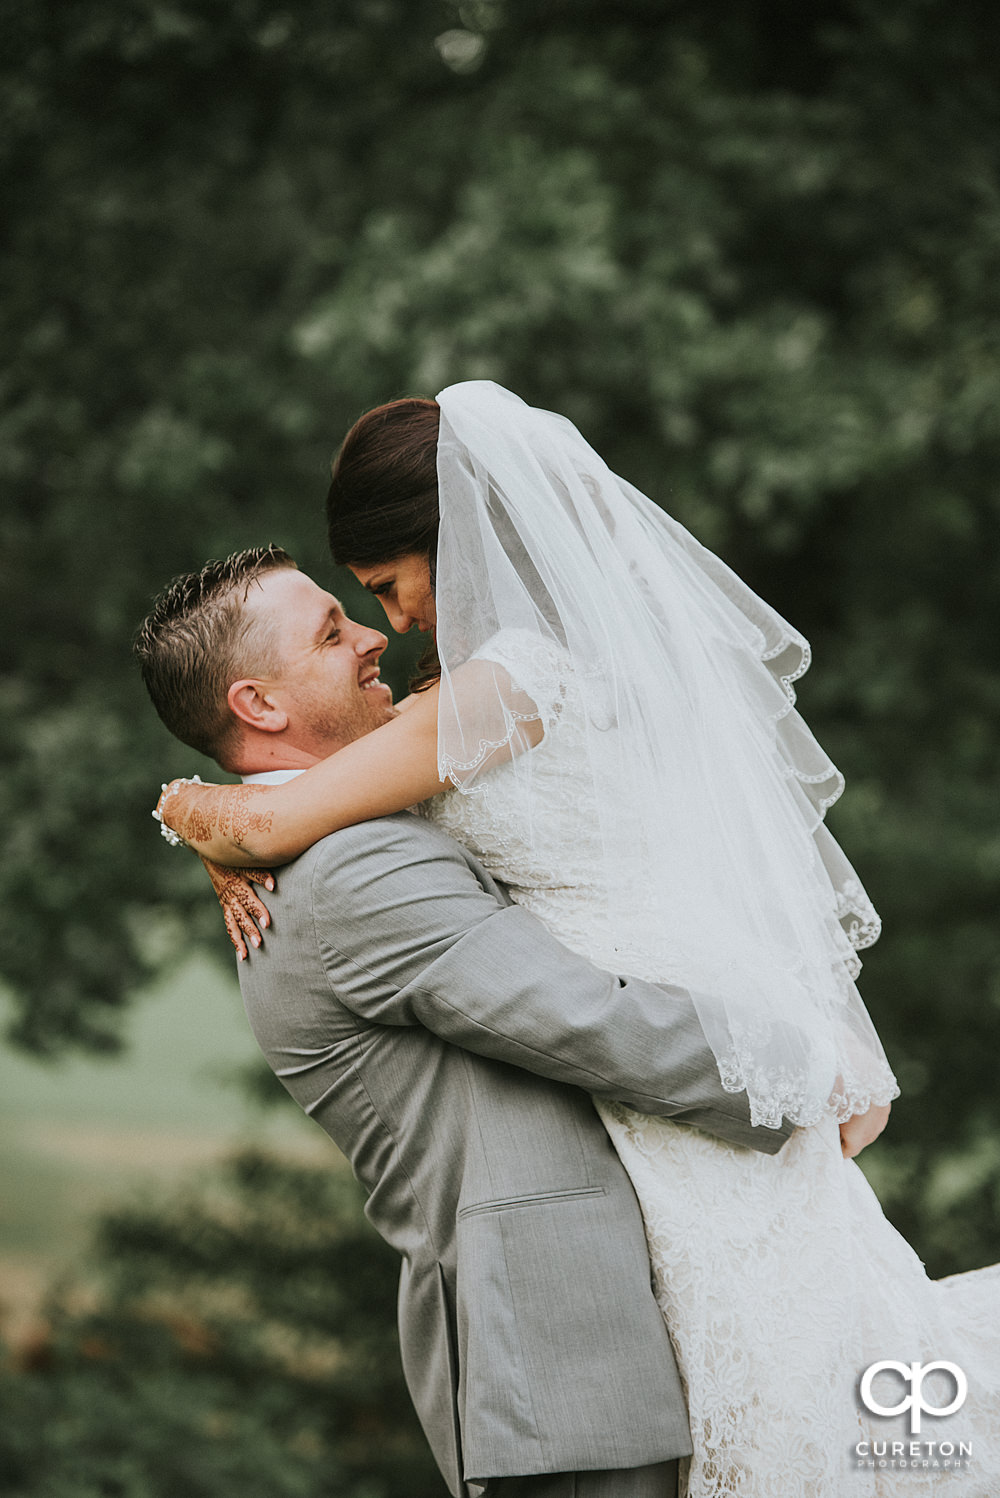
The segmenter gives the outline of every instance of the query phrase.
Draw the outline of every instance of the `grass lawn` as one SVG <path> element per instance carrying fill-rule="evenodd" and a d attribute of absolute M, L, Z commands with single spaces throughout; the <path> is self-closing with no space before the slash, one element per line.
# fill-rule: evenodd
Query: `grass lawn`
<path fill-rule="evenodd" d="M 16 1339 L 26 1334 L 46 1286 L 81 1262 L 94 1214 L 123 1195 L 156 1191 L 215 1161 L 239 1144 L 261 1144 L 339 1165 L 342 1157 L 291 1103 L 264 1111 L 245 1099 L 233 1074 L 260 1057 L 244 1015 L 236 981 L 202 957 L 194 959 L 137 1003 L 130 1023 L 128 1048 L 119 1058 L 95 1059 L 78 1056 L 47 1064 L 0 1046 L 0 1332 Z"/>

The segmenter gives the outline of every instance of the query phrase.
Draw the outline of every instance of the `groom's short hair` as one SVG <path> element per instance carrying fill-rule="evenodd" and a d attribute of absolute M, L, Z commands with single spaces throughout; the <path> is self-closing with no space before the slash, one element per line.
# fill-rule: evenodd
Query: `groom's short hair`
<path fill-rule="evenodd" d="M 230 685 L 243 677 L 274 677 L 280 674 L 281 662 L 274 632 L 264 620 L 250 616 L 245 606 L 251 587 L 265 573 L 297 565 L 281 547 L 270 545 L 245 550 L 178 577 L 156 598 L 154 606 L 137 631 L 133 647 L 146 686 L 160 719 L 180 741 L 216 760 L 224 769 L 240 727 L 226 701 Z"/>

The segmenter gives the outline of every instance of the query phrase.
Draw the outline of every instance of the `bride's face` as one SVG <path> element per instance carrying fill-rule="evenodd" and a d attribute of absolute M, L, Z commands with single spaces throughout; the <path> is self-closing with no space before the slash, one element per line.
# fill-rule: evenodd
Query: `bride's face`
<path fill-rule="evenodd" d="M 436 607 L 427 556 L 418 554 L 408 554 L 392 561 L 373 566 L 355 566 L 350 569 L 365 588 L 379 598 L 391 626 L 395 632 L 405 633 L 415 624 L 422 631 L 430 633 L 436 626 Z"/>

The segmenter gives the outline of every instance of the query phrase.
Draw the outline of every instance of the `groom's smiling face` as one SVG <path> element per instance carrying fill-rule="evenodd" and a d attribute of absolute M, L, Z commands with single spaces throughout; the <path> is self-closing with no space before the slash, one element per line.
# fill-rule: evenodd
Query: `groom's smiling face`
<path fill-rule="evenodd" d="M 288 738 L 297 748 L 321 758 L 389 721 L 395 714 L 391 691 L 379 678 L 379 659 L 388 642 L 382 633 L 349 619 L 337 599 L 295 568 L 283 568 L 265 573 L 250 592 L 246 608 L 270 635 L 279 669 L 264 685 L 268 694 L 288 715 Z"/>

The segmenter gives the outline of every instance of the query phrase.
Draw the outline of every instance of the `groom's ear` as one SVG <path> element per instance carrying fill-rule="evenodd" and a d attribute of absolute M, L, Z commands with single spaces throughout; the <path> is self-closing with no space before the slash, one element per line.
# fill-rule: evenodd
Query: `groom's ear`
<path fill-rule="evenodd" d="M 274 733 L 283 731 L 288 725 L 288 714 L 269 694 L 265 683 L 250 678 L 234 682 L 229 688 L 227 694 L 227 703 L 234 716 L 250 727 L 258 731 Z"/>

